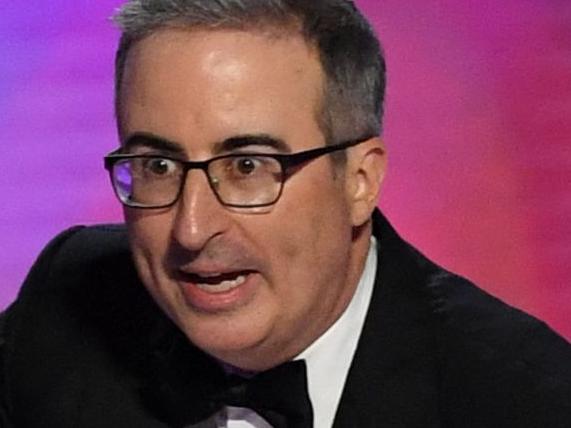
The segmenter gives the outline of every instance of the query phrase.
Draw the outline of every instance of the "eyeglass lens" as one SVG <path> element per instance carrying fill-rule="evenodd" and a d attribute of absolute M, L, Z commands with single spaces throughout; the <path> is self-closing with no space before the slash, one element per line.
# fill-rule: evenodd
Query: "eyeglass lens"
<path fill-rule="evenodd" d="M 212 160 L 208 165 L 207 175 L 212 189 L 223 204 L 234 206 L 259 206 L 273 203 L 279 196 L 282 184 L 282 168 L 278 161 L 269 156 L 230 156 Z M 175 160 L 157 157 L 135 157 L 127 159 L 123 159 L 115 163 L 113 169 L 113 182 L 117 193 L 122 202 L 130 206 L 149 207 L 167 206 L 175 202 L 184 183 L 185 167 L 183 163 Z"/>

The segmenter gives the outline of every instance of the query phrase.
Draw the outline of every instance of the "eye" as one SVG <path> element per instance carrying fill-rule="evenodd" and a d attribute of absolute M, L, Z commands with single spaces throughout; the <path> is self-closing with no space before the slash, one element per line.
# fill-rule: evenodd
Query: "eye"
<path fill-rule="evenodd" d="M 161 158 L 146 158 L 143 162 L 143 169 L 147 175 L 148 174 L 158 176 L 164 176 L 172 174 L 177 170 L 177 165 L 175 161 L 169 159 Z"/>
<path fill-rule="evenodd" d="M 254 173 L 256 169 L 260 166 L 261 162 L 258 159 L 250 157 L 239 157 L 241 158 L 236 158 L 233 164 L 235 171 L 241 175 L 250 175 Z"/>
<path fill-rule="evenodd" d="M 234 155 L 223 158 L 216 162 L 210 172 L 211 177 L 217 177 L 232 181 L 246 181 L 250 182 L 268 178 L 268 174 L 272 174 L 279 173 L 280 165 L 276 160 L 269 156 L 244 154 L 245 155 Z"/>

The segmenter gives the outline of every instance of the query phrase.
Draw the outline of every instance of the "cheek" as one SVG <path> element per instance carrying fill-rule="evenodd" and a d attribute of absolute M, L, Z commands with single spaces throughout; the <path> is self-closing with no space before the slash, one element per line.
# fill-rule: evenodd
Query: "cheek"
<path fill-rule="evenodd" d="M 135 259 L 138 265 L 148 265 L 152 269 L 157 267 L 151 267 L 161 262 L 166 254 L 171 234 L 171 223 L 169 218 L 164 214 L 142 210 L 125 209 L 125 218 L 128 228 L 130 242 Z"/>
<path fill-rule="evenodd" d="M 163 216 L 143 210 L 132 210 L 126 209 L 125 218 L 128 228 L 130 243 L 136 268 L 144 285 L 155 301 L 173 320 L 177 320 L 178 307 L 182 307 L 181 298 L 175 287 L 170 287 L 164 266 L 164 262 L 168 249 L 168 243 L 170 239 L 170 231 L 169 220 Z"/>
<path fill-rule="evenodd" d="M 263 243 L 265 253 L 272 258 L 271 265 L 275 275 L 279 269 L 281 278 L 290 278 L 294 280 L 306 280 L 317 275 L 324 266 L 329 266 L 332 260 L 337 258 L 338 253 L 343 253 L 343 249 L 351 235 L 347 210 L 340 192 L 329 182 L 305 186 L 294 194 L 293 189 L 286 189 L 283 198 L 268 217 L 264 221 L 267 227 L 259 228 L 266 233 L 258 234 L 258 239 Z"/>

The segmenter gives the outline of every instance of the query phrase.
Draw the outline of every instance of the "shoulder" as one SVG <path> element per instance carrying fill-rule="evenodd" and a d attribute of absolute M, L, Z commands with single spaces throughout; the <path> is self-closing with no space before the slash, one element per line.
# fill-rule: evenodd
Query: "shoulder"
<path fill-rule="evenodd" d="M 125 227 L 121 225 L 100 225 L 98 226 L 76 226 L 64 231 L 51 240 L 42 251 L 31 268 L 21 288 L 16 301 L 0 316 L 0 332 L 5 339 L 11 334 L 15 325 L 32 323 L 30 319 L 26 319 L 28 312 L 42 309 L 48 311 L 55 306 L 55 302 L 65 302 L 69 306 L 76 302 L 75 299 L 84 300 L 89 297 L 94 289 L 99 288 L 103 291 L 111 278 L 127 273 L 131 277 L 136 276 L 130 260 L 130 254 L 127 242 Z M 39 319 L 42 314 L 38 313 L 32 319 Z"/>
<path fill-rule="evenodd" d="M 380 268 L 385 277 L 389 279 L 389 288 L 393 288 L 393 293 L 406 294 L 407 303 L 415 302 L 429 313 L 441 338 L 446 340 L 445 345 L 475 348 L 480 347 L 484 355 L 517 355 L 528 356 L 534 348 L 529 346 L 537 341 L 551 347 L 556 356 L 563 352 L 566 357 L 571 350 L 571 345 L 553 331 L 542 321 L 502 301 L 483 290 L 468 280 L 444 269 L 431 261 L 410 245 L 401 239 L 384 218 L 377 216 L 376 233 L 381 235 L 381 263 Z"/>
<path fill-rule="evenodd" d="M 442 269 L 400 238 L 384 219 L 377 218 L 377 233 L 381 233 L 381 251 L 388 253 L 381 257 L 388 266 L 380 266 L 388 278 L 394 279 L 392 291 L 402 302 L 400 308 L 412 317 L 422 313 L 422 335 L 430 337 L 432 360 L 438 375 L 444 412 L 451 415 L 451 420 L 460 421 L 466 415 L 474 415 L 474 421 L 462 426 L 485 426 L 491 420 L 512 421 L 507 425 L 500 423 L 496 426 L 567 426 L 571 418 L 571 359 L 571 345 L 541 321 L 524 312 L 505 303 L 484 291 L 466 279 Z"/>
<path fill-rule="evenodd" d="M 27 326 L 35 322 L 25 316 L 31 311 L 38 311 L 32 320 L 36 320 L 43 315 L 57 319 L 66 315 L 70 319 L 77 319 L 83 322 L 90 316 L 103 316 L 115 310 L 120 311 L 120 306 L 129 304 L 140 299 L 142 287 L 132 260 L 125 227 L 121 225 L 98 225 L 96 226 L 76 226 L 61 233 L 50 242 L 41 253 L 28 274 L 13 305 L 8 310 L 6 316 L 10 319 L 4 329 L 12 328 L 15 324 Z"/>
<path fill-rule="evenodd" d="M 26 421 L 39 419 L 48 414 L 74 415 L 79 408 L 79 401 L 89 384 L 115 394 L 127 394 L 125 400 L 135 397 L 131 392 L 124 393 L 134 380 L 139 378 L 148 339 L 146 333 L 152 329 L 158 313 L 156 306 L 140 282 L 131 259 L 125 228 L 119 224 L 86 227 L 74 227 L 62 233 L 52 240 L 41 253 L 27 277 L 16 300 L 0 318 L 2 351 L 5 395 L 10 413 Z M 33 403 L 37 414 L 28 412 L 29 403 Z"/>
<path fill-rule="evenodd" d="M 8 427 L 12 426 L 8 418 L 8 411 L 6 399 L 6 388 L 5 384 L 6 370 L 4 363 L 4 356 L 6 340 L 4 328 L 5 330 L 6 317 L 5 313 L 0 313 L 0 426 L 4 427 Z"/>
<path fill-rule="evenodd" d="M 434 294 L 433 309 L 439 323 L 440 362 L 442 394 L 446 398 L 444 406 L 451 417 L 459 421 L 467 414 L 473 415 L 472 426 L 481 426 L 489 420 L 505 421 L 496 426 L 534 426 L 567 427 L 571 419 L 571 345 L 543 322 L 493 297 L 462 278 L 451 276 L 436 281 L 430 285 Z"/>
<path fill-rule="evenodd" d="M 83 320 L 88 317 L 112 308 L 123 301 L 132 290 L 140 288 L 136 271 L 132 262 L 125 227 L 121 225 L 99 225 L 95 226 L 75 226 L 61 233 L 49 242 L 38 257 L 27 276 L 14 303 L 8 308 L 3 316 L 4 336 L 11 336 L 14 331 L 31 333 L 37 336 L 29 327 L 38 324 L 40 330 L 49 328 L 48 324 L 41 324 L 41 320 L 53 322 L 66 319 L 73 320 Z M 117 303 L 111 304 L 114 299 Z M 50 334 L 55 332 L 51 329 Z"/>
<path fill-rule="evenodd" d="M 124 225 L 99 225 L 95 226 L 75 226 L 61 233 L 52 240 L 41 253 L 30 271 L 21 289 L 20 297 L 30 292 L 47 291 L 55 287 L 61 287 L 66 283 L 65 279 L 73 278 L 73 274 L 84 275 L 90 271 L 97 270 L 99 265 L 107 263 L 112 260 L 125 260 L 129 259 L 129 252 L 126 231 Z"/>
<path fill-rule="evenodd" d="M 518 309 L 511 306 L 482 290 L 469 281 L 461 277 L 449 274 L 431 278 L 428 286 L 432 296 L 431 304 L 433 312 L 438 319 L 445 347 L 464 353 L 468 360 L 478 360 L 482 362 L 506 364 L 513 368 L 522 367 L 547 376 L 551 373 L 565 374 L 560 380 L 571 385 L 571 345 L 556 333 L 544 322 Z"/>
<path fill-rule="evenodd" d="M 466 379 L 466 371 L 470 368 L 470 375 L 474 374 L 474 370 L 478 365 L 492 371 L 494 366 L 503 371 L 504 377 L 509 373 L 525 373 L 539 383 L 544 380 L 553 384 L 559 384 L 571 391 L 571 345 L 554 331 L 544 322 L 517 308 L 513 307 L 478 287 L 469 280 L 436 267 L 426 278 L 426 282 L 423 286 L 432 312 L 435 319 L 444 355 L 450 361 L 451 356 L 458 355 L 457 360 L 452 363 L 457 367 L 465 366 L 464 373 L 457 374 Z M 494 382 L 499 382 L 500 378 L 495 378 Z"/>

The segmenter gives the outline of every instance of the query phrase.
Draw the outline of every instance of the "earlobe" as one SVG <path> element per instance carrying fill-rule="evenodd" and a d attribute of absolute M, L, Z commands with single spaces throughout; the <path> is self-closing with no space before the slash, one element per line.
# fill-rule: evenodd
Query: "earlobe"
<path fill-rule="evenodd" d="M 357 227 L 363 225 L 370 217 L 377 204 L 382 182 L 384 178 L 387 166 L 387 154 L 383 143 L 381 139 L 377 137 L 368 141 L 354 150 L 348 158 L 348 187 L 350 202 L 352 224 Z"/>

